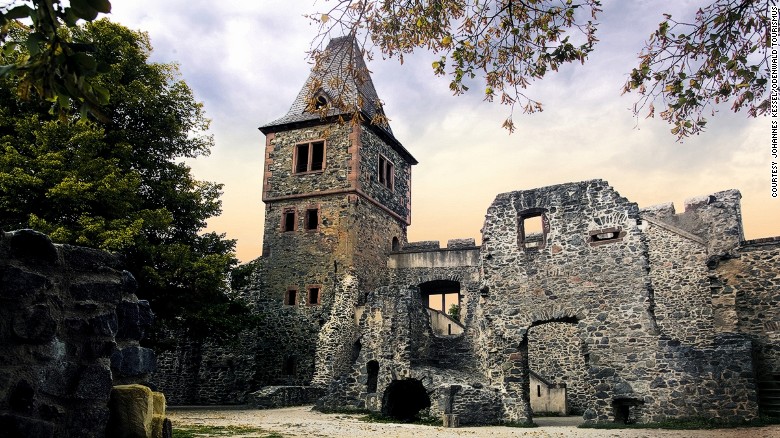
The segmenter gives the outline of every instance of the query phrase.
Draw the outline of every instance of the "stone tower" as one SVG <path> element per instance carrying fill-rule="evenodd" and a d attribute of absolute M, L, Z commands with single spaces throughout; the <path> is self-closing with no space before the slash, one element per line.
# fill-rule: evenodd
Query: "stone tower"
<path fill-rule="evenodd" d="M 376 288 L 386 279 L 387 254 L 406 242 L 406 228 L 410 224 L 411 166 L 418 163 L 395 137 L 383 113 L 380 101 L 354 38 L 342 37 L 331 41 L 285 116 L 260 127 L 266 138 L 263 190 L 265 209 L 262 292 L 267 303 L 277 302 L 296 314 L 298 322 L 311 324 L 309 333 L 320 332 L 330 318 L 332 307 L 347 277 L 350 287 L 342 301 L 358 303 L 361 293 Z M 296 372 L 296 383 L 305 383 L 313 375 L 308 372 Z M 311 357 L 297 357 L 301 371 L 309 368 Z M 319 342 L 314 348 L 320 350 L 322 346 Z"/>

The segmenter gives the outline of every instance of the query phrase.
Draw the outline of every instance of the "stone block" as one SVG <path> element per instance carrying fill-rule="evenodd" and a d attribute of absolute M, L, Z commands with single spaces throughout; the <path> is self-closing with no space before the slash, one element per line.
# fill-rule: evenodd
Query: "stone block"
<path fill-rule="evenodd" d="M 119 376 L 138 376 L 153 372 L 156 367 L 156 359 L 154 351 L 147 348 L 136 346 L 130 346 L 114 352 L 111 357 L 111 367 L 117 372 Z"/>
<path fill-rule="evenodd" d="M 4 266 L 0 268 L 0 298 L 11 299 L 17 300 L 21 298 L 33 296 L 52 287 L 52 282 L 44 276 L 12 266 Z"/>
<path fill-rule="evenodd" d="M 86 400 L 92 399 L 97 400 L 107 400 L 111 392 L 112 382 L 112 375 L 110 369 L 98 363 L 86 366 L 82 371 L 77 383 L 74 395 L 77 399 Z"/>
<path fill-rule="evenodd" d="M 22 309 L 14 315 L 13 328 L 14 334 L 23 340 L 33 343 L 42 343 L 47 342 L 53 338 L 56 333 L 57 327 L 57 323 L 53 317 L 49 306 L 41 304 Z"/>
<path fill-rule="evenodd" d="M 119 438 L 147 438 L 153 436 L 154 398 L 151 389 L 143 385 L 133 384 L 131 385 L 118 385 L 112 388 L 109 404 L 110 417 L 106 431 L 107 436 Z"/>

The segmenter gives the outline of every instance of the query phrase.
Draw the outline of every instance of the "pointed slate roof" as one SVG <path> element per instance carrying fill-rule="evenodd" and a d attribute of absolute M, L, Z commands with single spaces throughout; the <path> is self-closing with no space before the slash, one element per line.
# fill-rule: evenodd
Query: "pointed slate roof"
<path fill-rule="evenodd" d="M 323 119 L 323 114 L 309 106 L 312 96 L 323 96 L 333 107 L 325 114 L 325 119 L 331 119 L 339 116 L 350 117 L 359 109 L 368 126 L 390 143 L 408 161 L 413 164 L 418 163 L 394 136 L 387 120 L 376 123 L 371 123 L 376 115 L 384 115 L 380 101 L 363 58 L 361 51 L 354 36 L 344 36 L 331 40 L 319 59 L 286 115 L 258 128 L 265 134 L 292 128 L 296 126 L 317 123 Z"/>

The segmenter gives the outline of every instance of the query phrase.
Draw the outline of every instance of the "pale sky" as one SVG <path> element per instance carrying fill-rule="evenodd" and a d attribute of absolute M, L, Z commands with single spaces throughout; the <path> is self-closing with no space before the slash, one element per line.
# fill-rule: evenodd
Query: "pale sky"
<path fill-rule="evenodd" d="M 483 84 L 476 81 L 468 95 L 453 97 L 448 89 L 448 79 L 433 76 L 431 65 L 437 56 L 421 51 L 405 58 L 404 64 L 377 56 L 367 64 L 396 138 L 419 160 L 412 172 L 412 224 L 408 231 L 409 241 L 440 240 L 443 247 L 448 239 L 472 237 L 479 242 L 486 209 L 498 193 L 597 178 L 606 179 L 620 194 L 642 207 L 672 201 L 680 213 L 685 199 L 731 188 L 741 190 L 745 234 L 747 239 L 780 235 L 780 198 L 770 197 L 770 118 L 748 119 L 745 113 L 733 114 L 726 105 L 709 118 L 709 131 L 679 144 L 667 126 L 661 119 L 635 119 L 629 109 L 637 97 L 620 93 L 643 42 L 661 22 L 663 11 L 680 18 L 691 17 L 701 1 L 661 0 L 604 0 L 597 36 L 600 41 L 584 65 L 567 66 L 529 87 L 528 94 L 544 104 L 544 112 L 531 115 L 515 113 L 516 132 L 510 135 L 501 125 L 509 111 L 506 106 L 482 101 Z M 224 183 L 223 214 L 209 221 L 209 229 L 238 240 L 237 255 L 245 263 L 261 254 L 263 208 L 261 195 L 264 137 L 256 128 L 286 113 L 311 70 L 306 55 L 317 29 L 302 15 L 327 9 L 327 2 L 306 0 L 221 0 L 112 0 L 113 12 L 108 18 L 131 28 L 148 32 L 154 49 L 152 60 L 179 63 L 182 75 L 206 109 L 216 144 L 210 156 L 190 161 L 196 178 Z"/>

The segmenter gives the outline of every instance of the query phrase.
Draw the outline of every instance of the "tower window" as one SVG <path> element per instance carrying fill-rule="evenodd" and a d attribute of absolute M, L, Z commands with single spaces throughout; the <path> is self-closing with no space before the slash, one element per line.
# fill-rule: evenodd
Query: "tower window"
<path fill-rule="evenodd" d="M 378 180 L 380 184 L 393 191 L 394 183 L 394 167 L 391 161 L 384 157 L 380 155 L 379 158 L 377 173 L 378 171 Z"/>
<path fill-rule="evenodd" d="M 282 217 L 282 232 L 290 232 L 295 231 L 296 227 L 296 212 L 294 208 L 288 208 L 283 210 Z"/>
<path fill-rule="evenodd" d="M 286 290 L 284 301 L 285 306 L 286 305 L 293 306 L 297 304 L 297 290 L 293 288 Z"/>
<path fill-rule="evenodd" d="M 308 286 L 308 295 L 307 304 L 311 306 L 320 305 L 321 295 L 321 286 Z"/>
<path fill-rule="evenodd" d="M 318 229 L 319 221 L 319 208 L 310 208 L 306 210 L 305 221 L 305 229 L 310 231 Z"/>
<path fill-rule="evenodd" d="M 295 152 L 295 173 L 305 173 L 322 171 L 324 165 L 325 145 L 324 141 L 318 141 L 314 142 L 306 143 L 296 145 Z"/>

